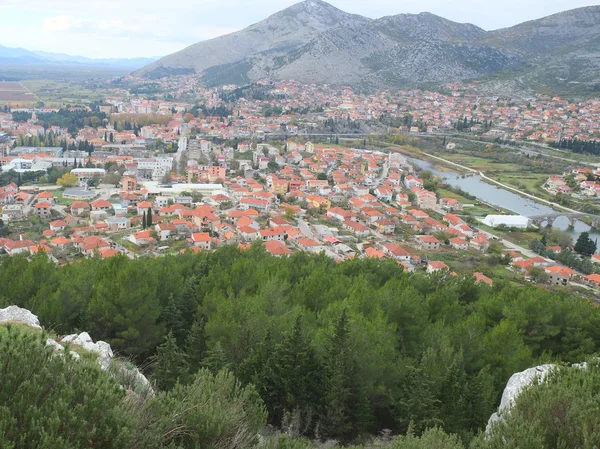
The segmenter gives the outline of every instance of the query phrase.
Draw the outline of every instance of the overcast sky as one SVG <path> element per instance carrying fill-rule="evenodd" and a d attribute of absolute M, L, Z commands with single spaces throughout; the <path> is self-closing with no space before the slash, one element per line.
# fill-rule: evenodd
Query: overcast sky
<path fill-rule="evenodd" d="M 297 2 L 293 0 L 70 0 L 0 0 L 0 45 L 100 58 L 117 57 L 162 56 L 179 50 L 193 43 L 241 29 Z M 569 9 L 596 4 L 586 0 L 486 0 L 330 0 L 331 4 L 343 10 L 373 18 L 402 13 L 430 12 L 458 22 L 469 22 L 488 30 L 506 27 Z"/>

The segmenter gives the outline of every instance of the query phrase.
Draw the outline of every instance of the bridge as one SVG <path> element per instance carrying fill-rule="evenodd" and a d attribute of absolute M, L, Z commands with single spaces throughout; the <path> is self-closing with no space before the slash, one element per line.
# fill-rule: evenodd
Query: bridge
<path fill-rule="evenodd" d="M 545 222 L 547 223 L 547 226 L 552 226 L 556 219 L 561 217 L 565 217 L 569 220 L 569 224 L 572 228 L 574 226 L 576 221 L 583 221 L 582 218 L 586 218 L 589 219 L 583 222 L 589 224 L 594 228 L 600 229 L 600 216 L 583 213 L 566 213 L 556 212 L 546 214 L 533 216 L 529 216 L 533 224 L 540 226 Z"/>

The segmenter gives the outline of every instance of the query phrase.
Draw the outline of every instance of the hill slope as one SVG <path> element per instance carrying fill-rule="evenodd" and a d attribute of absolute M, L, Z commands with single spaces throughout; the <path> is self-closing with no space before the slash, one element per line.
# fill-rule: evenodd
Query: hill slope
<path fill-rule="evenodd" d="M 501 73 L 504 79 L 515 79 L 531 85 L 549 85 L 583 83 L 590 86 L 600 81 L 600 6 L 575 9 L 504 29 L 488 32 L 474 25 L 456 23 L 428 13 L 395 15 L 374 20 L 345 13 L 320 0 L 308 0 L 297 4 L 239 32 L 195 44 L 177 53 L 167 56 L 135 73 L 146 76 L 159 76 L 179 71 L 200 73 L 207 85 L 247 82 L 263 78 L 282 79 L 293 78 L 303 82 L 346 84 L 370 88 L 405 87 L 484 77 Z"/>
<path fill-rule="evenodd" d="M 198 43 L 163 58 L 137 72 L 142 75 L 154 76 L 180 69 L 193 69 L 199 73 L 211 68 L 228 65 L 234 66 L 252 57 L 254 65 L 267 67 L 277 56 L 285 55 L 307 43 L 315 36 L 340 23 L 366 23 L 370 19 L 346 13 L 320 0 L 308 0 L 292 6 L 240 31 Z M 247 62 L 245 62 L 245 75 L 253 69 Z"/>

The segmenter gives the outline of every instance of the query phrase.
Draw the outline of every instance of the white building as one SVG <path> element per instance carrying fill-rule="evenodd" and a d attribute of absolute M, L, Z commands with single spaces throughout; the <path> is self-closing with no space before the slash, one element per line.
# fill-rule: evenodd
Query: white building
<path fill-rule="evenodd" d="M 87 181 L 92 179 L 97 176 L 103 179 L 106 173 L 104 169 L 94 168 L 76 168 L 71 170 L 71 174 L 75 175 L 78 180 L 80 185 L 87 185 Z"/>
<path fill-rule="evenodd" d="M 527 228 L 531 225 L 532 221 L 530 218 L 524 216 L 518 215 L 487 215 L 483 221 L 484 224 L 491 227 L 497 227 L 503 225 L 509 227 L 523 228 Z"/>

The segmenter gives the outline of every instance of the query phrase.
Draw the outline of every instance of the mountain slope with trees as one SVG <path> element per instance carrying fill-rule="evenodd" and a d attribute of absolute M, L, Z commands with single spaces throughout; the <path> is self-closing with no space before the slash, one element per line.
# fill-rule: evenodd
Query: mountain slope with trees
<path fill-rule="evenodd" d="M 521 288 L 497 282 L 493 288 L 474 284 L 472 279 L 405 274 L 395 261 L 357 260 L 338 264 L 324 256 L 297 253 L 288 258 L 271 257 L 258 241 L 247 251 L 227 246 L 212 252 L 131 260 L 125 257 L 87 260 L 58 268 L 41 253 L 30 261 L 21 257 L 4 258 L 0 264 L 0 307 L 13 304 L 33 310 L 44 326 L 62 334 L 85 330 L 96 340 L 106 340 L 116 352 L 132 358 L 161 389 L 167 392 L 193 384 L 200 368 L 214 374 L 229 369 L 243 385 L 253 385 L 267 410 L 267 422 L 277 428 L 312 438 L 357 442 L 388 428 L 393 434 L 420 433 L 435 425 L 468 443 L 486 424 L 511 373 L 545 362 L 579 362 L 600 350 L 600 310 L 583 299 L 532 287 Z"/>

